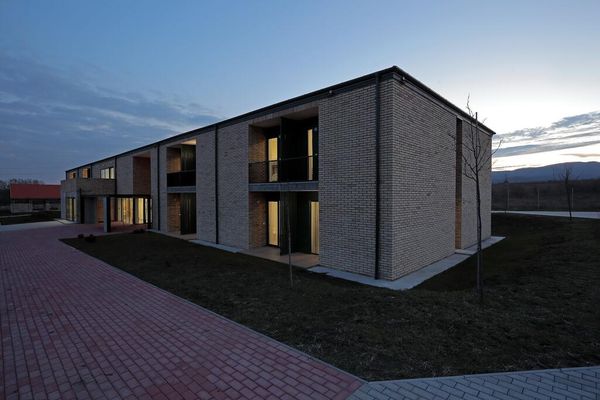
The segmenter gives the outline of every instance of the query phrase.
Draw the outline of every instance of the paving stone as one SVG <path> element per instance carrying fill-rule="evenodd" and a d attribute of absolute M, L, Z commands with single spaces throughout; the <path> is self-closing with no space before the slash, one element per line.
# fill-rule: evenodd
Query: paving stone
<path fill-rule="evenodd" d="M 360 398 L 358 392 L 352 395 L 349 399 L 374 400 L 369 395 L 368 387 L 376 385 L 379 391 L 384 388 L 383 394 L 394 400 L 417 399 L 452 399 L 459 398 L 465 400 L 497 399 L 504 400 L 559 400 L 582 399 L 600 399 L 600 366 L 565 370 L 558 369 L 541 371 L 489 374 L 440 378 L 433 378 L 387 381 L 364 385 L 361 389 Z"/>
<path fill-rule="evenodd" d="M 172 399 L 205 398 L 267 398 L 276 393 L 282 398 L 287 394 L 294 398 L 346 398 L 363 384 L 362 380 L 155 287 L 66 245 L 57 239 L 84 233 L 101 234 L 99 227 L 85 225 L 62 225 L 58 227 L 0 233 L 0 393 L 6 393 L 7 398 L 115 399 L 134 398 Z M 278 392 L 271 392 L 269 384 L 288 380 L 295 386 L 278 387 Z"/>

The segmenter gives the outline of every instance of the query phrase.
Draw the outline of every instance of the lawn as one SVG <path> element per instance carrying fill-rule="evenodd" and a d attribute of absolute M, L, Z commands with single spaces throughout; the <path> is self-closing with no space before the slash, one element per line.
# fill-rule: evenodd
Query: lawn
<path fill-rule="evenodd" d="M 493 215 L 494 234 L 508 236 L 505 240 L 484 252 L 485 303 L 481 307 L 473 291 L 474 266 L 472 259 L 435 277 L 413 290 L 402 292 L 364 286 L 299 270 L 294 271 L 294 288 L 290 289 L 286 265 L 239 254 L 233 254 L 153 233 L 101 236 L 93 244 L 77 238 L 64 241 L 69 244 L 149 282 L 366 379 L 375 380 L 592 365 L 600 364 L 600 221 L 558 219 L 512 215 Z"/>
<path fill-rule="evenodd" d="M 60 211 L 43 211 L 39 212 L 25 214 L 3 215 L 0 216 L 0 225 L 8 225 L 28 223 L 35 222 L 52 221 L 56 218 L 60 218 Z"/>

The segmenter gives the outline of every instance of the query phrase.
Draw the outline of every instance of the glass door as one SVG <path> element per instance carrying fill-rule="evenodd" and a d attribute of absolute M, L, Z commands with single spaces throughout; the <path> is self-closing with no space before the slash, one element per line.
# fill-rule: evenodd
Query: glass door
<path fill-rule="evenodd" d="M 133 224 L 133 198 L 117 198 L 117 210 L 118 220 L 124 224 Z"/>
<path fill-rule="evenodd" d="M 187 234 L 196 233 L 196 193 L 182 193 L 180 196 L 180 232 L 182 235 Z"/>
<path fill-rule="evenodd" d="M 275 246 L 279 246 L 279 201 L 268 201 L 268 239 L 268 245 Z"/>
<path fill-rule="evenodd" d="M 311 248 L 311 253 L 315 254 L 319 254 L 319 201 L 310 201 L 310 216 Z"/>
<path fill-rule="evenodd" d="M 136 223 L 138 224 L 142 224 L 147 223 L 145 205 L 145 199 L 143 198 L 138 198 L 136 199 L 137 205 L 136 214 Z"/>

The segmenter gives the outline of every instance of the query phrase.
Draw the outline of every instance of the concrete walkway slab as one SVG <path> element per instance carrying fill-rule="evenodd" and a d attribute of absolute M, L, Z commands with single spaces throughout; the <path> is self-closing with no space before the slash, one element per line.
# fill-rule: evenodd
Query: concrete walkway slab
<path fill-rule="evenodd" d="M 600 367 L 590 367 L 484 374 L 422 379 L 412 379 L 391 381 L 371 382 L 363 386 L 348 399 L 357 400 L 454 399 L 484 399 L 525 400 L 529 399 L 548 400 L 587 399 L 600 399 Z"/>
<path fill-rule="evenodd" d="M 57 220 L 51 221 L 45 221 L 25 223 L 20 224 L 0 225 L 0 232 L 6 232 L 26 230 L 44 228 L 57 227 L 63 225 L 63 223 Z"/>
<path fill-rule="evenodd" d="M 293 398 L 316 399 L 346 398 L 364 383 L 356 377 L 151 285 L 62 243 L 57 238 L 75 236 L 80 233 L 101 235 L 101 227 L 85 225 L 62 225 L 54 228 L 26 230 L 0 233 L 0 399 L 15 399 L 278 399 Z"/>
<path fill-rule="evenodd" d="M 502 214 L 505 213 L 513 214 L 532 215 L 542 216 L 559 217 L 569 217 L 568 211 L 507 211 L 509 212 L 501 211 L 492 211 L 492 213 Z M 574 218 L 600 219 L 600 212 L 586 212 L 576 211 L 571 213 Z"/>
<path fill-rule="evenodd" d="M 309 271 L 317 273 L 323 273 L 329 276 L 352 281 L 367 285 L 395 290 L 407 290 L 415 287 L 436 275 L 459 264 L 467 259 L 472 255 L 476 253 L 476 245 L 466 249 L 458 250 L 453 254 L 443 259 L 393 281 L 378 279 L 358 274 L 333 269 L 328 267 L 318 266 L 309 269 Z M 493 236 L 482 242 L 482 248 L 485 249 L 501 241 L 505 237 Z"/>
<path fill-rule="evenodd" d="M 193 240 L 190 240 L 191 243 L 197 244 L 208 247 L 212 247 L 218 249 L 232 253 L 237 253 L 241 252 L 241 249 L 235 247 L 218 244 L 213 243 L 208 241 L 200 240 L 195 240 L 197 239 Z"/>
<path fill-rule="evenodd" d="M 241 252 L 242 253 L 256 257 L 267 259 L 284 264 L 288 264 L 289 260 L 288 255 L 282 255 L 279 248 L 271 246 L 262 246 L 264 247 L 255 248 Z M 319 263 L 319 256 L 315 254 L 310 254 L 297 252 L 291 253 L 291 262 L 293 266 L 306 269 L 317 266 Z"/>

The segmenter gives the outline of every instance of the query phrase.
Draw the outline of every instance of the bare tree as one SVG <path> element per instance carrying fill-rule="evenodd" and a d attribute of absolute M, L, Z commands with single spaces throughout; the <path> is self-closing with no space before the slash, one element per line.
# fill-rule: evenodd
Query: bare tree
<path fill-rule="evenodd" d="M 470 118 L 466 121 L 467 129 L 461 132 L 461 140 L 457 140 L 457 136 L 451 135 L 454 139 L 455 146 L 462 146 L 461 151 L 456 152 L 462 156 L 462 173 L 464 177 L 474 182 L 475 188 L 476 215 L 477 223 L 477 240 L 476 263 L 476 288 L 480 302 L 483 302 L 483 286 L 482 269 L 483 265 L 482 254 L 482 222 L 481 199 L 481 188 L 482 174 L 486 171 L 491 169 L 492 156 L 500 148 L 501 140 L 497 145 L 496 149 L 492 152 L 491 137 L 481 129 L 481 123 L 478 118 L 478 113 L 471 110 L 470 97 L 467 100 L 467 110 Z"/>
<path fill-rule="evenodd" d="M 504 182 L 506 190 L 506 206 L 505 213 L 507 213 L 509 211 L 510 207 L 510 183 L 508 179 L 508 174 L 505 174 L 505 178 Z"/>
<path fill-rule="evenodd" d="M 572 167 L 567 164 L 564 164 L 562 169 L 555 175 L 558 179 L 563 182 L 564 186 L 567 203 L 569 214 L 569 218 L 572 222 L 572 199 L 573 187 L 572 189 L 573 172 Z"/>
<path fill-rule="evenodd" d="M 292 236 L 290 222 L 290 209 L 289 205 L 290 201 L 290 192 L 288 191 L 286 195 L 285 210 L 285 215 L 287 234 L 287 245 L 288 261 L 289 271 L 290 287 L 293 288 L 293 278 L 292 255 Z"/>

